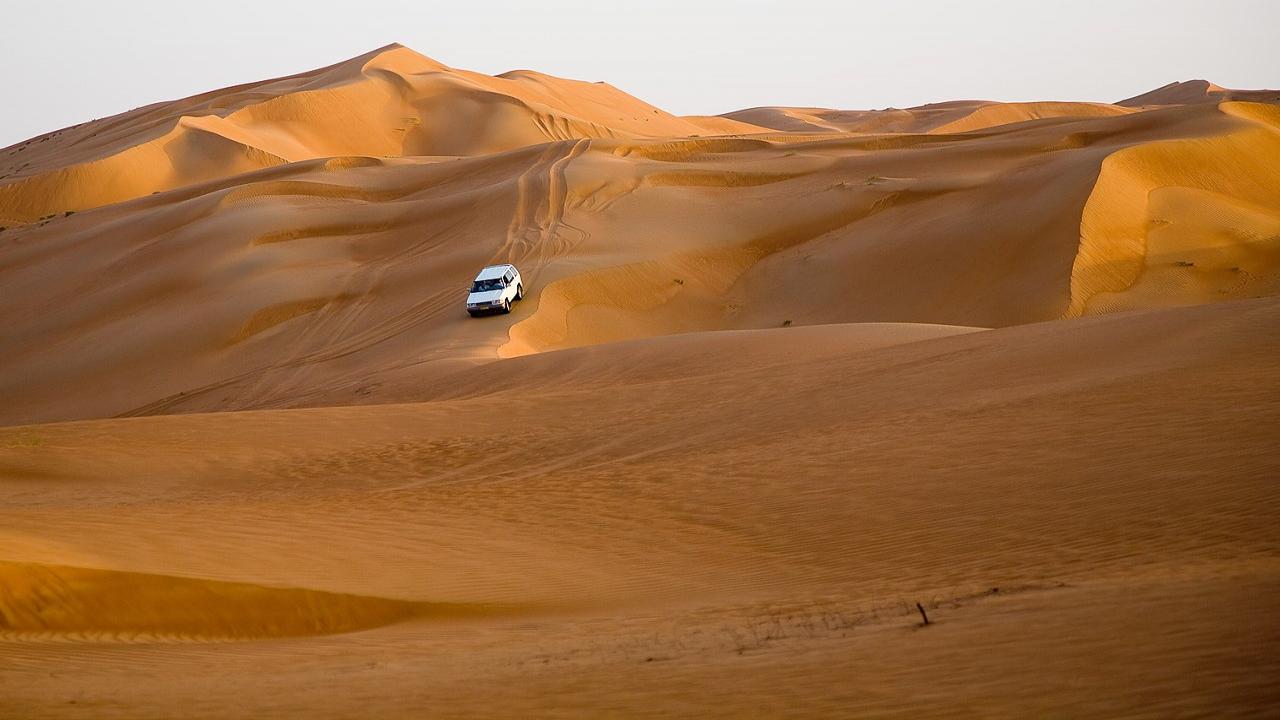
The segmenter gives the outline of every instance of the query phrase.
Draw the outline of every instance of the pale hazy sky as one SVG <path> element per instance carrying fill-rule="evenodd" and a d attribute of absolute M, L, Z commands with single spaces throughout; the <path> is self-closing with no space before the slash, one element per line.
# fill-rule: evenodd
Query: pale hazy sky
<path fill-rule="evenodd" d="M 211 2 L 0 0 L 0 61 L 4 70 L 0 147 L 43 132 L 155 102 L 328 65 L 395 41 L 452 66 L 493 74 L 522 67 L 581 80 L 604 80 L 676 114 L 715 114 L 758 105 L 802 105 L 850 109 L 900 107 L 952 99 L 1116 101 L 1176 80 L 1204 78 L 1232 88 L 1280 87 L 1280 0 L 923 0 L 870 2 L 673 0 L 567 2 L 563 0 L 411 2 L 406 0 L 282 1 L 215 0 Z"/>

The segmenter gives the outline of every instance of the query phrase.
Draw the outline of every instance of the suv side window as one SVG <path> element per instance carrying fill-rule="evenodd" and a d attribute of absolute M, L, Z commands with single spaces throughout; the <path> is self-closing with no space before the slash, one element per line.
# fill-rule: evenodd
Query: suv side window
<path fill-rule="evenodd" d="M 509 285 L 514 279 L 514 274 L 509 270 L 504 276 L 504 281 Z"/>

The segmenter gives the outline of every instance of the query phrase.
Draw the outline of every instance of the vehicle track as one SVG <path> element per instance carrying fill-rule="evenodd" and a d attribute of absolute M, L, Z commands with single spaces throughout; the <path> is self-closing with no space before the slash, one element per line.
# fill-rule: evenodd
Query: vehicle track
<path fill-rule="evenodd" d="M 567 222 L 565 218 L 569 186 L 565 171 L 570 163 L 590 148 L 590 139 L 551 142 L 531 167 L 517 178 L 517 198 L 506 240 L 493 257 L 493 263 L 507 262 L 522 267 L 521 273 L 534 282 L 549 262 L 571 252 L 591 237 L 588 232 Z"/>
<path fill-rule="evenodd" d="M 436 232 L 422 241 L 410 243 L 350 276 L 334 296 L 355 296 L 355 300 L 331 303 L 310 314 L 291 346 L 299 349 L 271 363 L 192 389 L 187 389 L 118 414 L 118 418 L 158 414 L 185 403 L 236 387 L 236 396 L 270 399 L 290 380 L 276 377 L 277 372 L 332 361 L 366 350 L 410 330 L 449 310 L 458 298 L 451 288 L 439 290 L 393 315 L 367 324 L 368 315 L 375 305 L 373 290 L 380 285 L 388 271 L 402 263 L 438 247 L 448 232 Z M 490 263 L 507 262 L 528 268 L 521 271 L 532 284 L 549 263 L 568 254 L 591 236 L 565 220 L 569 186 L 565 171 L 570 163 L 590 148 L 589 139 L 550 142 L 531 166 L 517 178 L 517 198 L 505 240 Z"/>

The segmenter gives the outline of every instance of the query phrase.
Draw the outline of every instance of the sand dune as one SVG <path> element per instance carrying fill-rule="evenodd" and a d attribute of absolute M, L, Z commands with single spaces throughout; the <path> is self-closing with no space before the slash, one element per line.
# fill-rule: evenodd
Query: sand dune
<path fill-rule="evenodd" d="M 712 117 L 676 117 L 612 87 L 520 70 L 494 76 L 453 69 L 396 44 L 323 69 L 152 105 L 0 150 L 0 717 L 581 717 L 1262 716 L 1280 703 L 1273 598 L 1280 583 L 1276 432 L 1280 419 L 1280 113 L 1271 94 L 1183 82 L 1120 103 L 951 101 L 898 111 L 763 107 Z M 490 262 L 516 262 L 529 291 L 510 315 L 471 320 L 461 305 L 476 269 Z"/>
<path fill-rule="evenodd" d="M 1059 117 L 1070 118 L 1102 117 L 1133 112 L 1129 108 L 1098 103 L 1060 102 L 1002 103 L 983 101 L 954 101 L 904 109 L 849 111 L 814 108 L 764 107 L 727 113 L 724 118 L 784 132 L 805 133 L 916 133 L 925 132 L 944 133 L 961 132 L 1038 119 Z"/>
<path fill-rule="evenodd" d="M 7 465 L 29 467 L 28 480 L 8 480 L 3 528 L 43 540 L 24 561 L 58 564 L 69 546 L 111 572 L 179 576 L 257 587 L 268 584 L 432 603 L 526 605 L 540 610 L 443 626 L 424 618 L 308 644 L 250 644 L 207 673 L 176 673 L 162 690 L 118 682 L 205 658 L 200 648 L 152 646 L 121 664 L 84 665 L 100 648 L 8 638 L 1 652 L 18 655 L 21 671 L 0 674 L 9 707 L 26 714 L 41 697 L 75 697 L 45 670 L 72 667 L 103 715 L 149 716 L 235 697 L 247 708 L 281 707 L 327 718 L 358 711 L 397 714 L 432 696 L 462 716 L 502 712 L 595 714 L 649 699 L 675 712 L 730 715 L 807 696 L 792 714 L 824 716 L 834 711 L 1012 715 L 1053 711 L 1119 714 L 1143 687 L 1144 707 L 1162 714 L 1262 707 L 1274 700 L 1274 627 L 1252 599 L 1274 591 L 1278 547 L 1269 482 L 1280 467 L 1268 446 L 1280 413 L 1275 384 L 1280 304 L 1261 300 L 1031 325 L 847 352 L 824 351 L 836 329 L 757 331 L 785 342 L 796 359 L 783 370 L 750 354 L 724 354 L 709 368 L 692 338 L 649 341 L 647 365 L 670 363 L 638 382 L 607 384 L 618 359 L 636 357 L 626 344 L 493 364 L 492 393 L 407 405 L 157 417 L 9 428 L 0 432 Z M 252 668 L 309 648 L 313 659 L 266 682 Z M 176 595 L 150 596 L 147 583 L 130 583 L 137 614 L 162 613 Z M 375 663 L 336 684 L 314 684 L 358 658 Z M 938 626 L 913 632 L 913 600 L 925 602 Z M 1181 686 L 1186 671 L 1215 668 L 1202 693 Z M 252 633 L 254 613 L 225 617 L 227 633 Z M 1126 671 L 1108 680 L 1094 677 L 1101 657 L 1103 665 Z M 954 668 L 983 667 L 978 685 Z M 1091 678 L 1085 694 L 1065 677 Z"/>
<path fill-rule="evenodd" d="M 1231 100 L 1258 102 L 1273 102 L 1280 101 L 1280 90 L 1239 90 L 1224 88 L 1206 80 L 1198 79 L 1179 82 L 1174 82 L 1151 91 L 1118 102 L 1117 105 L 1133 107 L 1194 104 L 1192 103 L 1215 103 Z"/>
<path fill-rule="evenodd" d="M 1280 114 L 1274 106 L 1222 104 L 1222 113 L 1256 123 L 1222 135 L 1148 143 L 1108 155 L 1081 220 L 1081 242 L 1072 273 L 1072 314 L 1275 294 L 1280 289 L 1274 269 L 1280 254 L 1280 173 L 1273 159 L 1280 156 Z"/>
<path fill-rule="evenodd" d="M 564 138 L 699 134 L 708 130 L 700 123 L 679 119 L 608 85 L 566 80 L 524 70 L 493 76 L 451 69 L 402 46 L 394 45 L 321 70 L 145 107 L 126 114 L 57 131 L 0 151 L 0 221 L 29 222 L 46 215 L 86 209 L 272 165 L 330 156 L 452 156 L 486 154 Z"/>
<path fill-rule="evenodd" d="M 1227 102 L 1091 118 L 1046 119 L 951 135 L 764 134 L 723 138 L 566 140 L 446 161 L 436 157 L 316 159 L 269 168 L 15 228 L 1 234 L 0 320 L 7 329 L 7 352 L 0 356 L 1 421 L 12 423 L 135 414 L 403 401 L 417 396 L 405 389 L 494 357 L 676 333 L 856 322 L 904 322 L 994 328 L 1091 313 L 1269 295 L 1276 286 L 1277 124 L 1273 106 Z M 477 267 L 495 261 L 516 262 L 534 290 L 513 316 L 472 323 L 459 308 L 460 293 Z M 1153 202 L 1165 218 L 1148 218 Z"/>

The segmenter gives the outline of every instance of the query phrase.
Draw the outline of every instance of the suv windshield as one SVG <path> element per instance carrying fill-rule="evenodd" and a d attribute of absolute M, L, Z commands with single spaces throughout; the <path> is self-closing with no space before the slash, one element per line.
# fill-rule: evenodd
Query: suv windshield
<path fill-rule="evenodd" d="M 495 279 L 481 280 L 475 281 L 471 291 L 473 293 L 478 293 L 501 289 L 506 286 L 500 277 Z"/>

